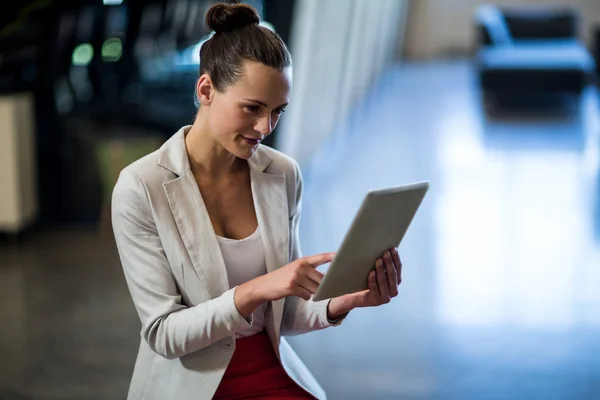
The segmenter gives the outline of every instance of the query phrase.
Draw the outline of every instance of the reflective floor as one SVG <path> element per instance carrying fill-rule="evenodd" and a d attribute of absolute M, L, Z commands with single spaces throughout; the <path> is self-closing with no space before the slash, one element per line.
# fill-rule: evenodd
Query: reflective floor
<path fill-rule="evenodd" d="M 389 71 L 303 171 L 306 185 L 301 231 L 304 255 L 337 249 L 367 189 L 423 180 L 431 181 L 431 188 L 400 248 L 404 266 L 402 292 L 393 302 L 380 308 L 354 311 L 340 327 L 288 339 L 333 399 L 600 399 L 600 173 L 600 103 L 592 90 L 585 94 L 579 109 L 567 116 L 526 117 L 513 114 L 487 119 L 482 111 L 472 73 L 466 62 L 401 65 Z M 33 233 L 20 244 L 0 243 L 0 399 L 124 399 L 138 345 L 139 326 L 112 243 L 99 240 L 95 231 L 72 230 Z"/>
<path fill-rule="evenodd" d="M 301 232 L 304 254 L 336 250 L 367 189 L 425 180 L 431 181 L 431 188 L 400 248 L 405 268 L 401 293 L 393 302 L 379 309 L 355 311 L 341 327 L 291 340 L 333 399 L 600 399 L 600 232 L 599 199 L 600 106 L 593 90 L 585 94 L 580 107 L 563 115 L 547 109 L 545 117 L 536 112 L 535 117 L 495 111 L 487 118 L 481 107 L 472 72 L 466 63 L 408 65 L 389 71 L 365 103 L 359 106 L 348 125 L 340 127 L 332 142 L 305 169 L 308 183 Z"/>
<path fill-rule="evenodd" d="M 3 318 L 0 328 L 0 400 L 27 400 L 125 399 L 139 342 L 139 322 L 128 293 L 113 242 L 100 240 L 96 231 L 77 229 L 34 233 L 28 236 L 19 244 L 2 244 L 0 248 L 0 314 Z"/>

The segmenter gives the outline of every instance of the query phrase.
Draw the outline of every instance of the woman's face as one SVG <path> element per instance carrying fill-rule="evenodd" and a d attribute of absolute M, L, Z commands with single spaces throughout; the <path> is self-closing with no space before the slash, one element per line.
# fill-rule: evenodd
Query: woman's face
<path fill-rule="evenodd" d="M 207 110 L 207 121 L 209 129 L 214 139 L 228 151 L 239 158 L 246 159 L 251 158 L 260 142 L 273 131 L 289 101 L 291 89 L 291 68 L 287 68 L 281 71 L 257 62 L 245 61 L 243 65 L 243 73 L 239 80 L 221 92 L 212 89 Z"/>

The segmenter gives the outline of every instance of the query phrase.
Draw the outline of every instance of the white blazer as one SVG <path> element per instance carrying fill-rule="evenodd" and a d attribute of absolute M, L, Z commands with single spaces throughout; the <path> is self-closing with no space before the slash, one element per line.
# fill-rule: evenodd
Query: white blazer
<path fill-rule="evenodd" d="M 184 138 L 190 126 L 181 129 L 159 149 L 128 166 L 121 172 L 112 196 L 112 223 L 122 266 L 133 301 L 141 321 L 141 341 L 128 396 L 128 400 L 188 400 L 211 399 L 219 384 L 235 350 L 235 332 L 248 324 L 236 309 L 233 298 L 235 288 L 230 288 L 224 263 L 218 242 L 189 163 Z M 298 235 L 302 179 L 297 163 L 287 156 L 261 144 L 249 162 L 252 193 L 269 273 L 301 256 Z M 288 297 L 268 304 L 265 325 L 273 346 L 287 373 L 301 386 L 319 399 L 326 399 L 325 393 L 316 380 L 281 336 L 305 333 L 341 323 L 328 321 L 326 313 L 327 301 L 314 302 L 295 297 Z"/>

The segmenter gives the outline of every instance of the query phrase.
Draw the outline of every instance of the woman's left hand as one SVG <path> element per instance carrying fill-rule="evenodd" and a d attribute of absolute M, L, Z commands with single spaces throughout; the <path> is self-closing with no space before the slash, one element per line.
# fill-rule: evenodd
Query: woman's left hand
<path fill-rule="evenodd" d="M 398 295 L 398 287 L 401 283 L 402 265 L 397 250 L 394 248 L 385 252 L 381 257 L 377 259 L 375 267 L 369 274 L 368 279 L 368 289 L 357 293 L 347 295 L 342 297 L 348 296 L 351 304 L 356 308 L 365 307 L 371 307 L 389 303 L 392 299 Z"/>
<path fill-rule="evenodd" d="M 328 315 L 332 320 L 344 314 L 355 308 L 373 307 L 389 303 L 392 299 L 398 295 L 398 287 L 402 281 L 402 264 L 396 248 L 393 248 L 383 253 L 382 257 L 377 258 L 375 268 L 368 274 L 368 289 L 355 293 L 333 298 L 329 304 L 328 311 Z"/>

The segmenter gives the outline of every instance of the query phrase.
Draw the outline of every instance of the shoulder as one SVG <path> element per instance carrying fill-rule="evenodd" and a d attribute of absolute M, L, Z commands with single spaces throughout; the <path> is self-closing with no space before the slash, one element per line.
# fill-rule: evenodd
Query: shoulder
<path fill-rule="evenodd" d="M 258 150 L 265 153 L 272 160 L 267 169 L 268 172 L 285 176 L 288 182 L 293 182 L 297 185 L 301 183 L 302 179 L 301 171 L 298 162 L 291 157 L 277 150 L 267 146 L 261 145 Z"/>
<path fill-rule="evenodd" d="M 158 165 L 158 150 L 157 150 L 135 161 L 123 169 L 120 173 L 113 191 L 113 205 L 115 202 L 130 203 L 134 202 L 140 205 L 142 204 L 147 205 L 153 193 L 162 188 L 162 184 L 173 177 L 172 173 Z"/>
<path fill-rule="evenodd" d="M 151 153 L 134 162 L 123 169 L 120 173 L 112 193 L 111 209 L 113 229 L 116 235 L 120 235 L 127 232 L 133 232 L 146 234 L 155 232 L 155 227 L 153 222 L 150 197 L 147 182 L 152 173 L 148 171 L 153 159 L 156 160 L 156 155 Z"/>

